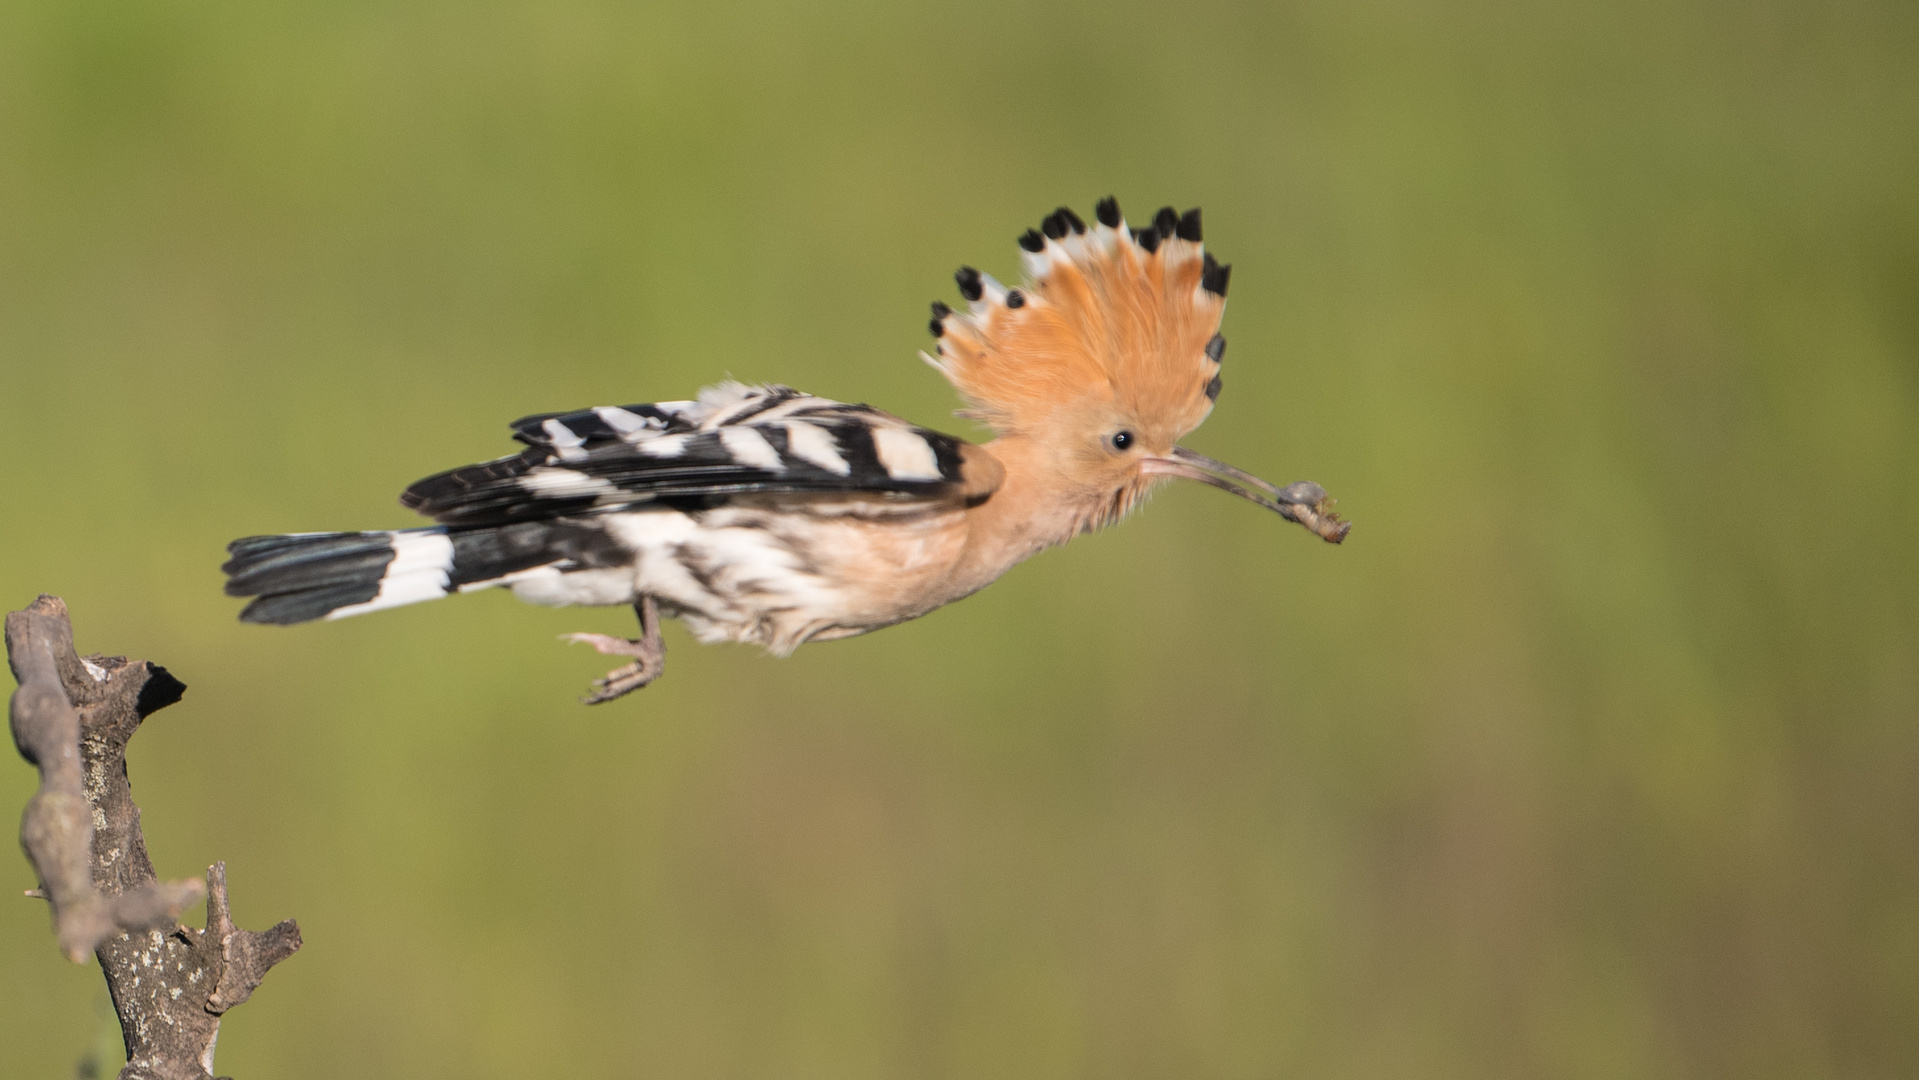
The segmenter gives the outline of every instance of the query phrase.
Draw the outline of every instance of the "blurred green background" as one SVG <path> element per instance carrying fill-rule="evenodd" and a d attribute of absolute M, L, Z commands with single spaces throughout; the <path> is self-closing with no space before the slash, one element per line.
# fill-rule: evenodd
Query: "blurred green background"
<path fill-rule="evenodd" d="M 242 924 L 298 917 L 308 944 L 224 1025 L 219 1070 L 244 1078 L 1902 1077 L 1919 1071 L 1919 8 L 1906 2 L 982 3 L 947 7 L 36 0 L 0 5 L 0 397 L 8 424 L 0 594 L 9 610 L 53 590 L 73 607 L 81 648 L 155 659 L 192 687 L 134 742 L 131 768 L 156 864 L 172 877 L 227 859 Z M 1015 277 L 1014 236 L 1062 201 L 1085 212 L 1110 192 L 1139 219 L 1164 202 L 1205 207 L 1209 246 L 1235 264 L 1225 395 L 1191 445 L 1279 481 L 1320 480 L 1358 525 L 1342 549 L 1205 488 L 1168 489 L 1136 520 L 1025 565 L 985 593 L 911 624 L 778 660 L 669 633 L 669 677 L 633 699 L 589 711 L 574 698 L 608 663 L 555 635 L 631 627 L 624 610 L 541 611 L 495 593 L 290 631 L 241 625 L 219 587 L 223 544 L 247 533 L 408 525 L 395 495 L 418 476 L 509 451 L 504 422 L 529 412 L 685 396 L 722 375 L 785 381 L 970 435 L 944 383 L 913 357 L 959 262 Z M 0 1073 L 65 1078 L 98 1034 L 99 974 L 57 957 L 39 903 L 0 896 Z M 0 807 L 22 806 L 34 773 L 0 768 Z M 7 858 L 10 892 L 33 884 L 24 859 Z"/>

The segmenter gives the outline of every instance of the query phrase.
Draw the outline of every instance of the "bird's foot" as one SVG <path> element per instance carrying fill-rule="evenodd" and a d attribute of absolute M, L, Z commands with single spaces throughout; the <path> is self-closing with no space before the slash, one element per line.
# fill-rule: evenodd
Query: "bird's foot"
<path fill-rule="evenodd" d="M 600 654 L 633 657 L 633 663 L 613 670 L 593 683 L 594 691 L 581 699 L 588 705 L 609 702 L 644 687 L 660 676 L 664 668 L 665 646 L 659 631 L 657 612 L 649 596 L 636 605 L 642 623 L 642 637 L 636 640 L 595 633 L 575 633 L 562 635 L 562 640 L 592 645 Z"/>

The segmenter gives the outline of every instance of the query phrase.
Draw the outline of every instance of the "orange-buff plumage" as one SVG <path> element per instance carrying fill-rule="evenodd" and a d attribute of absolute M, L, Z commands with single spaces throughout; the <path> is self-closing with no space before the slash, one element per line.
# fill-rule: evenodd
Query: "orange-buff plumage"
<path fill-rule="evenodd" d="M 691 400 L 541 414 L 514 423 L 520 454 L 439 474 L 411 486 L 402 501 L 440 522 L 424 529 L 251 537 L 230 545 L 228 593 L 254 597 L 241 618 L 270 624 L 337 618 L 480 588 L 504 587 L 537 604 L 634 604 L 643 636 L 569 635 L 631 662 L 598 682 L 588 702 L 608 701 L 647 684 L 664 668 L 659 617 L 679 617 L 700 641 L 751 641 L 783 655 L 806 642 L 855 635 L 912 618 L 983 588 L 1030 555 L 1121 518 L 1162 478 L 1204 481 L 1269 508 L 1337 544 L 1348 531 L 1316 483 L 1281 488 L 1177 445 L 1208 416 L 1220 392 L 1225 339 L 1218 333 L 1231 272 L 1203 249 L 1199 211 L 1160 210 L 1151 224 L 1130 228 L 1111 199 L 1101 201 L 1092 227 L 1064 207 L 1020 238 L 1027 279 L 1013 288 L 964 266 L 956 275 L 965 305 L 934 304 L 935 352 L 924 357 L 959 390 L 969 415 L 992 427 L 996 438 L 982 446 L 916 426 L 867 406 L 840 404 L 779 386 L 717 385 Z"/>

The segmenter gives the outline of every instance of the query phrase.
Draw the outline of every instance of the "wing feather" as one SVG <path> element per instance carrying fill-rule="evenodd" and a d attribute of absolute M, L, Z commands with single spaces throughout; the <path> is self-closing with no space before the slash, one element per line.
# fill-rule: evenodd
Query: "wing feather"
<path fill-rule="evenodd" d="M 869 492 L 900 497 L 941 498 L 966 489 L 963 473 L 969 445 L 956 437 L 918 427 L 869 406 L 830 401 L 780 386 L 748 387 L 732 382 L 705 392 L 699 400 L 629 405 L 529 416 L 511 424 L 515 439 L 527 445 L 519 454 L 440 473 L 415 483 L 401 496 L 403 504 L 441 522 L 462 525 L 496 524 L 688 500 L 712 501 L 740 494 Z"/>

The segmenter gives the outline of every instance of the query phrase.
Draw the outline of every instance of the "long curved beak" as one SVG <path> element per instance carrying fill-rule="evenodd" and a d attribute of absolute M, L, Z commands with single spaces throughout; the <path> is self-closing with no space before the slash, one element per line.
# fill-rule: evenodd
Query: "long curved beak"
<path fill-rule="evenodd" d="M 1179 477 L 1211 485 L 1253 502 L 1307 528 L 1328 542 L 1338 544 L 1345 538 L 1351 526 L 1331 510 L 1334 501 L 1321 486 L 1309 481 L 1296 482 L 1282 489 L 1247 472 L 1176 445 L 1169 455 L 1146 457 L 1141 466 L 1143 475 Z"/>

